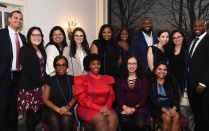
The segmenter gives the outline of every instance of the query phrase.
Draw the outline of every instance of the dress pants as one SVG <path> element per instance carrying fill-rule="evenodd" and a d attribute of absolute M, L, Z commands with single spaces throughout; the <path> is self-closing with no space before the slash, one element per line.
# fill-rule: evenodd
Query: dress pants
<path fill-rule="evenodd" d="M 17 104 L 18 88 L 21 72 L 22 71 L 18 71 L 13 73 L 14 78 L 12 79 L 9 77 L 7 80 L 0 84 L 0 130 L 3 131 L 17 131 L 18 119 Z"/>
<path fill-rule="evenodd" d="M 195 126 L 194 131 L 209 131 L 209 125 L 208 127 L 209 123 L 209 87 L 206 87 L 203 92 L 202 94 L 198 94 L 196 93 L 196 89 L 191 89 L 189 85 L 188 86 L 187 91 L 190 104 L 192 112 L 193 112 L 194 116 Z"/>

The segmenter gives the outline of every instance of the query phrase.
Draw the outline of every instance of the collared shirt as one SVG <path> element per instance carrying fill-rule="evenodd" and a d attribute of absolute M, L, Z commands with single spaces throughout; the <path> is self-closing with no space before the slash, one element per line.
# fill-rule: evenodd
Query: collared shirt
<path fill-rule="evenodd" d="M 194 51 L 195 51 L 197 46 L 198 46 L 199 43 L 203 38 L 206 34 L 206 32 L 202 34 L 203 35 L 198 36 L 199 39 L 198 39 L 197 43 L 196 43 L 192 53 L 191 54 L 191 58 L 193 55 Z M 194 40 L 193 40 L 189 50 L 190 51 L 192 46 L 194 42 Z M 197 38 L 197 37 L 196 37 L 196 38 Z"/>
<path fill-rule="evenodd" d="M 196 49 L 196 48 L 200 42 L 207 33 L 207 32 L 203 33 L 202 35 L 198 36 L 199 39 L 198 40 L 195 46 L 191 55 L 192 58 L 194 52 Z M 202 83 L 200 83 L 198 84 L 204 87 L 206 87 L 206 85 Z M 189 50 L 190 51 L 192 46 L 194 42 L 194 40 L 193 40 Z M 188 70 L 189 72 L 189 67 Z M 196 37 L 196 38 L 197 38 L 198 37 Z"/>
<path fill-rule="evenodd" d="M 20 45 L 21 48 L 23 44 L 18 32 L 16 32 L 11 28 L 8 26 L 9 34 L 11 40 L 12 46 L 12 51 L 13 55 L 12 66 L 11 70 L 16 71 L 17 70 L 16 67 L 16 39 L 15 41 L 16 37 L 15 33 L 18 33 L 18 37 Z"/>
<path fill-rule="evenodd" d="M 154 43 L 152 33 L 152 31 L 150 36 L 149 36 L 145 33 L 142 31 L 143 34 L 147 43 L 148 47 L 154 44 L 153 41 Z"/>

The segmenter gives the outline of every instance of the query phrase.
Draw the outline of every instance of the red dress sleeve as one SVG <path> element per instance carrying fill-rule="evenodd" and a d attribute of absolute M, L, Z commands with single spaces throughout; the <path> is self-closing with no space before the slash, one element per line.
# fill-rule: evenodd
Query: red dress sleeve
<path fill-rule="evenodd" d="M 106 80 L 110 87 L 110 94 L 108 99 L 105 105 L 106 106 L 109 108 L 111 108 L 113 101 L 114 103 L 115 98 L 115 94 L 112 87 L 112 84 L 116 82 L 115 81 L 113 77 L 106 75 L 104 75 L 105 80 Z"/>
<path fill-rule="evenodd" d="M 74 85 L 75 89 L 74 96 L 79 104 L 83 106 L 84 107 L 92 109 L 99 111 L 101 111 L 99 110 L 103 107 L 101 106 L 100 106 L 92 102 L 92 100 L 89 100 L 89 99 L 87 95 L 88 85 L 87 79 L 86 77 L 88 76 L 76 76 L 74 79 Z"/>

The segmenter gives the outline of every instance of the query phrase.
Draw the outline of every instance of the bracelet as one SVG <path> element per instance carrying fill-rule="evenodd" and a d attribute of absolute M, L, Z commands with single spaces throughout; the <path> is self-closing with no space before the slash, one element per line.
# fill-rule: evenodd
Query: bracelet
<path fill-rule="evenodd" d="M 135 106 L 134 109 L 137 109 L 141 106 L 139 104 Z"/>
<path fill-rule="evenodd" d="M 66 105 L 70 108 L 71 108 L 71 105 L 70 104 Z"/>

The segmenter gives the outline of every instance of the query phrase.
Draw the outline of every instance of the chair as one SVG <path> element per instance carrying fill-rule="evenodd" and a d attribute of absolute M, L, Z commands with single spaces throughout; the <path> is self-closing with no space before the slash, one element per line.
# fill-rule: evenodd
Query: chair
<path fill-rule="evenodd" d="M 188 120 L 184 115 L 180 114 L 180 123 L 181 131 L 189 131 L 189 121 Z M 160 127 L 161 129 L 162 123 L 163 122 L 157 119 L 154 119 L 153 122 L 153 131 L 157 131 Z"/>

